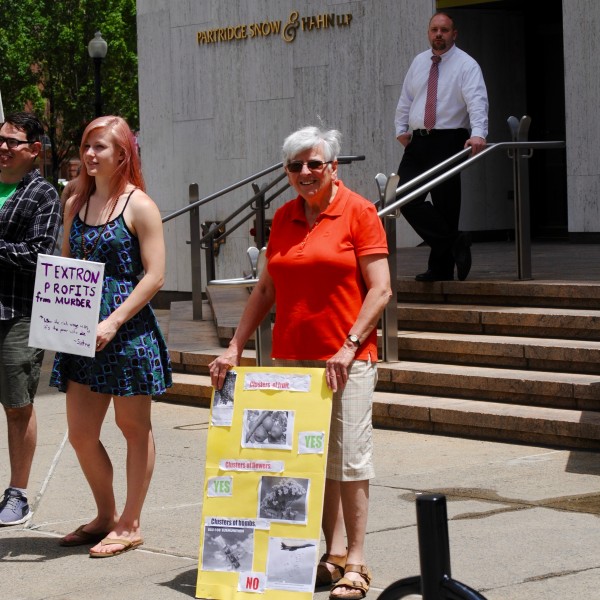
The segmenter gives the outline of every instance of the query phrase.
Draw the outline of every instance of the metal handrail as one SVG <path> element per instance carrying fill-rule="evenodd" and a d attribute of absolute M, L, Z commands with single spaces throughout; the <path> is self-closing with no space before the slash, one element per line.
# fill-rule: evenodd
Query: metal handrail
<path fill-rule="evenodd" d="M 282 167 L 282 163 L 278 163 L 261 171 L 223 189 L 210 195 L 191 203 L 187 206 L 177 210 L 162 218 L 163 223 L 164 223 L 174 218 L 210 202 L 224 195 L 258 179 Z"/>
<path fill-rule="evenodd" d="M 230 215 L 219 222 L 218 228 L 231 222 L 236 217 L 255 203 L 261 196 L 264 197 L 265 193 L 270 190 L 278 183 L 284 179 L 286 175 L 282 174 L 257 192 L 248 200 L 233 211 Z M 200 238 L 199 242 L 202 243 L 213 237 L 213 242 L 216 243 L 225 239 L 251 217 L 252 213 L 250 213 L 221 235 L 215 235 L 210 231 Z M 290 187 L 288 183 L 264 201 L 266 209 L 270 202 Z"/>
<path fill-rule="evenodd" d="M 194 320 L 202 320 L 202 300 L 201 249 L 205 250 L 207 280 L 216 280 L 215 258 L 217 246 L 252 217 L 256 214 L 257 245 L 261 247 L 266 244 L 266 231 L 265 212 L 272 201 L 289 188 L 288 182 L 268 197 L 265 195 L 286 177 L 286 173 L 282 173 L 269 183 L 259 188 L 255 181 L 283 167 L 282 161 L 203 198 L 199 198 L 199 187 L 196 182 L 189 185 L 189 205 L 179 209 L 162 218 L 163 224 L 188 212 L 190 217 L 190 235 L 192 275 L 192 299 Z M 203 234 L 200 222 L 199 208 L 247 184 L 252 184 L 254 192 L 251 198 L 218 223 L 213 223 Z M 344 155 L 337 158 L 338 164 L 349 164 L 355 161 L 365 160 L 365 155 Z M 234 221 L 238 217 L 240 218 L 224 232 L 224 226 Z M 241 214 L 249 209 L 246 215 Z"/>
<path fill-rule="evenodd" d="M 396 196 L 403 194 L 406 190 L 410 189 L 427 180 L 437 173 L 442 171 L 451 165 L 467 156 L 471 153 L 471 149 L 467 148 L 448 158 L 426 171 L 400 186 L 396 191 Z M 379 207 L 383 202 L 383 198 L 382 197 L 374 204 Z"/>
<path fill-rule="evenodd" d="M 476 162 L 482 159 L 488 154 L 505 149 L 509 150 L 522 148 L 533 149 L 543 149 L 564 148 L 566 144 L 562 141 L 533 142 L 528 141 L 524 142 L 507 142 L 491 143 L 482 151 L 428 182 L 409 194 L 400 198 L 395 202 L 378 211 L 379 217 L 400 215 L 390 215 L 399 208 L 423 194 L 428 192 L 436 186 L 459 173 Z M 423 173 L 418 177 L 398 187 L 396 191 L 396 197 L 400 196 L 408 189 L 414 186 L 416 180 L 422 181 L 429 178 L 436 173 L 442 170 L 447 164 L 451 164 L 471 153 L 470 147 L 454 155 L 445 161 Z"/>
<path fill-rule="evenodd" d="M 534 142 L 526 140 L 532 118 L 523 116 L 520 121 L 511 116 L 507 121 L 514 141 L 488 144 L 484 150 L 465 160 L 460 164 L 431 179 L 437 173 L 471 153 L 471 148 L 464 149 L 410 181 L 396 188 L 395 193 L 389 189 L 390 185 L 396 185 L 399 176 L 392 174 L 388 179 L 381 173 L 374 177 L 379 190 L 380 202 L 383 206 L 377 213 L 384 221 L 388 243 L 390 270 L 395 269 L 395 258 L 397 250 L 396 233 L 396 220 L 400 215 L 399 209 L 416 198 L 428 192 L 436 186 L 454 176 L 491 153 L 507 148 L 509 157 L 513 159 L 513 177 L 515 204 L 515 239 L 517 262 L 517 275 L 520 280 L 531 279 L 531 247 L 529 225 L 529 205 L 528 170 L 526 162 L 532 155 L 534 149 L 542 149 L 565 148 L 565 141 L 546 141 Z M 391 299 L 382 316 L 382 352 L 384 362 L 398 361 L 398 327 L 396 309 L 398 286 L 397 276 L 392 276 L 391 281 Z M 425 180 L 429 180 L 410 193 L 406 192 Z"/>
<path fill-rule="evenodd" d="M 210 280 L 207 285 L 215 285 L 224 286 L 232 288 L 246 288 L 255 286 L 258 283 L 259 279 L 255 277 L 241 277 L 237 278 L 225 279 Z"/>
<path fill-rule="evenodd" d="M 177 210 L 162 218 L 162 222 L 164 223 L 203 205 L 208 203 L 233 191 L 266 175 L 283 167 L 283 161 L 273 165 L 223 189 L 210 195 L 191 203 L 187 206 Z M 338 164 L 349 164 L 354 161 L 365 160 L 365 155 L 350 155 L 338 157 Z M 275 181 L 277 182 L 284 178 L 285 174 Z"/>

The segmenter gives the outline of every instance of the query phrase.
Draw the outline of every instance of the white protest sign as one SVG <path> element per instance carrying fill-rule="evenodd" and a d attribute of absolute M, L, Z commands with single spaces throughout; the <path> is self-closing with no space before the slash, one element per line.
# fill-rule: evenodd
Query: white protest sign
<path fill-rule="evenodd" d="M 101 294 L 104 271 L 104 263 L 100 263 L 49 255 L 39 254 L 37 264 L 29 342 L 30 346 L 90 357 L 95 356 L 96 331 L 99 315 Z"/>

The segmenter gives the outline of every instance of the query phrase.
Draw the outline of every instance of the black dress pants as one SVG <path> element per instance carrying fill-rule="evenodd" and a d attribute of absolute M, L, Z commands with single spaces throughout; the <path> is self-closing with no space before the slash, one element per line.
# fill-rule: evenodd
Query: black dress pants
<path fill-rule="evenodd" d="M 452 253 L 452 246 L 458 235 L 461 200 L 461 185 L 460 174 L 453 177 L 431 190 L 431 202 L 426 201 L 427 194 L 420 196 L 400 209 L 403 215 L 416 232 L 430 247 L 428 267 L 434 274 L 443 278 L 452 278 L 454 273 L 454 259 Z M 403 184 L 462 150 L 469 134 L 467 129 L 451 129 L 447 130 L 433 130 L 426 136 L 414 135 L 405 149 L 398 171 L 400 178 L 399 186 Z"/>

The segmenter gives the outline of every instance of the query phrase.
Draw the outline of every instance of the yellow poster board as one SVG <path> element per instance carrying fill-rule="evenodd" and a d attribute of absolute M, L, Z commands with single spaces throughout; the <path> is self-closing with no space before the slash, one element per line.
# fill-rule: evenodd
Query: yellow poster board
<path fill-rule="evenodd" d="M 332 394 L 326 383 L 324 369 L 300 368 L 238 367 L 229 372 L 222 390 L 213 393 L 207 443 L 205 478 L 196 598 L 231 600 L 253 599 L 290 600 L 312 599 L 318 560 Z"/>

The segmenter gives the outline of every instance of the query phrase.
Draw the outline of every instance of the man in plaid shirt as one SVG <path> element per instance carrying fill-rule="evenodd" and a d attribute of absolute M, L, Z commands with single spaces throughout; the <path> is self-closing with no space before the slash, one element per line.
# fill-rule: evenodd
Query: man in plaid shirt
<path fill-rule="evenodd" d="M 11 478 L 0 505 L 0 525 L 14 525 L 24 523 L 32 517 L 26 492 L 37 439 L 37 424 L 33 402 L 39 379 L 44 350 L 29 347 L 28 343 L 36 265 L 38 254 L 51 254 L 55 246 L 60 223 L 60 202 L 56 190 L 41 175 L 34 163 L 42 150 L 43 126 L 33 114 L 23 112 L 8 115 L 0 128 L 0 400 L 6 413 Z"/>

